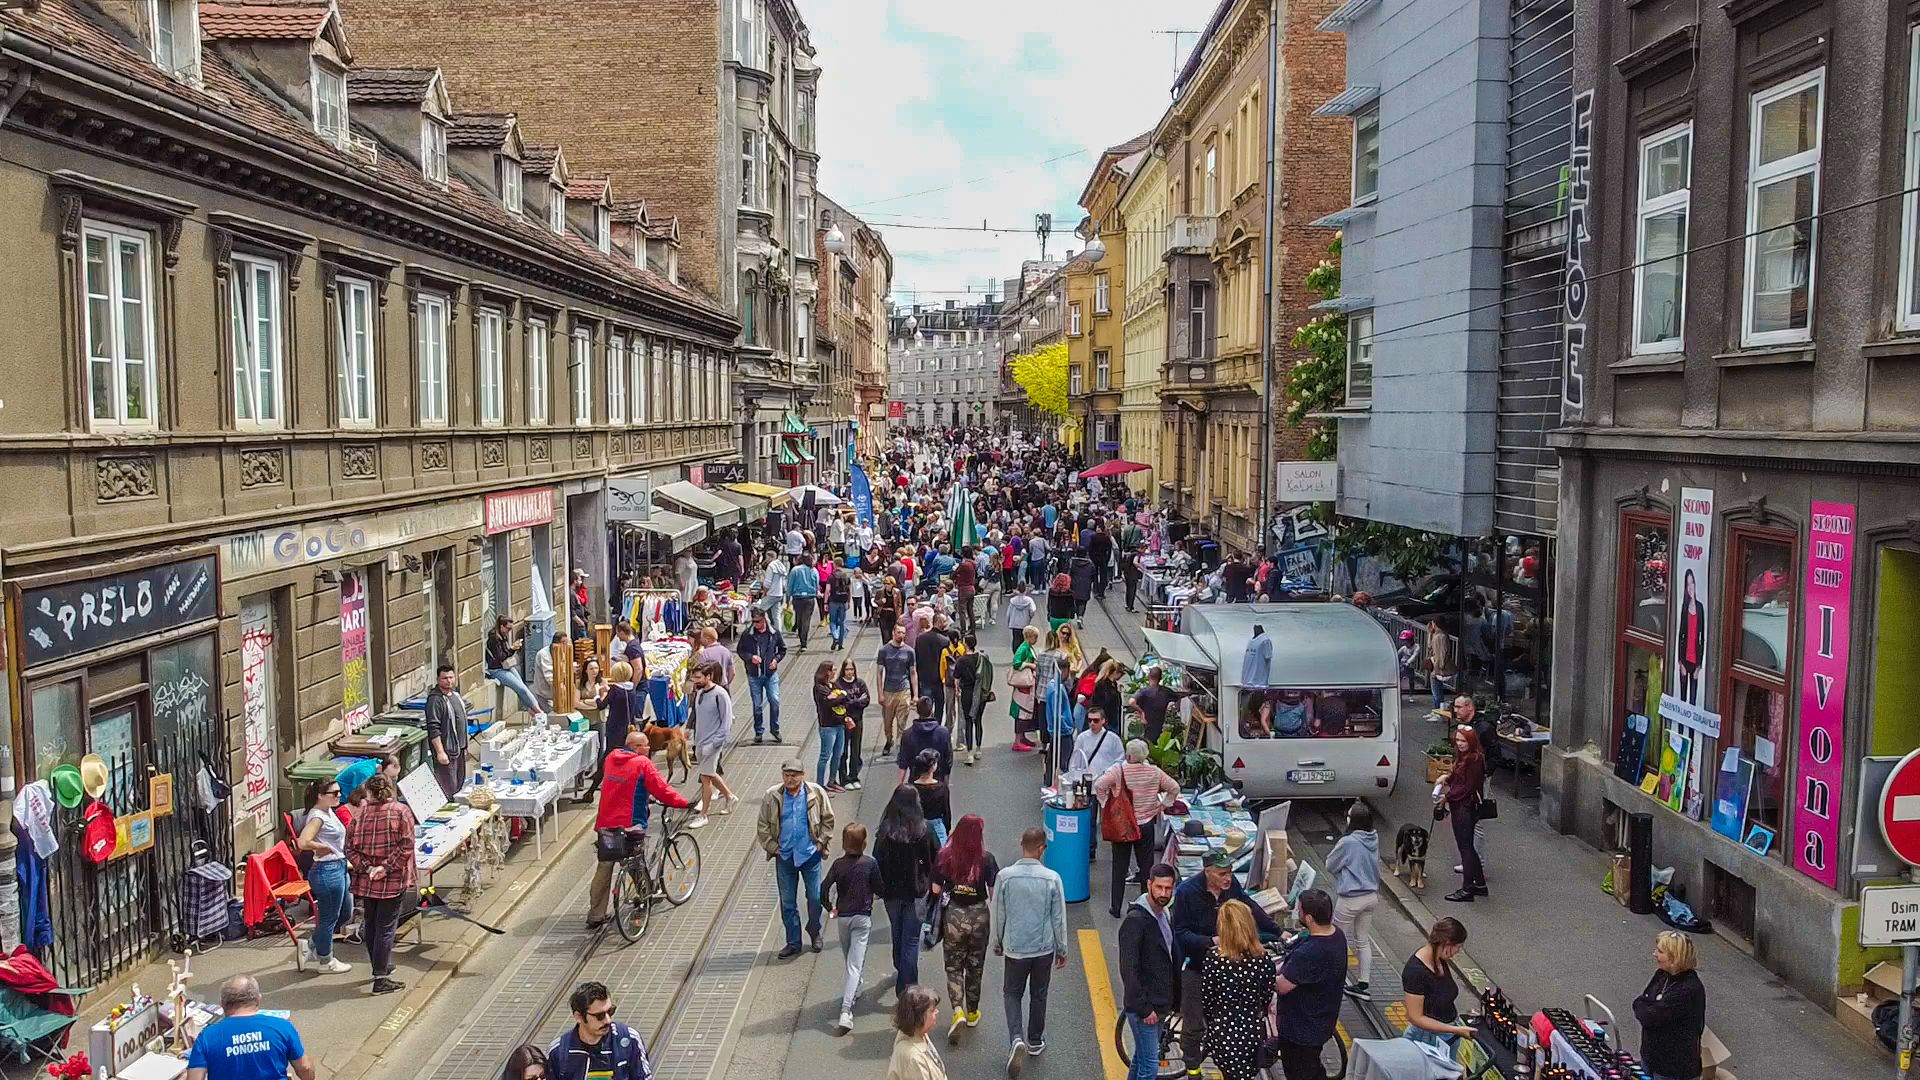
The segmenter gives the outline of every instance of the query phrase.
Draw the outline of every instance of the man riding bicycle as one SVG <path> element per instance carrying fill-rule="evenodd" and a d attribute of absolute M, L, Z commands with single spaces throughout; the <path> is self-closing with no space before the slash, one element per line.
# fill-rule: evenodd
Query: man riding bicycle
<path fill-rule="evenodd" d="M 686 808 L 691 804 L 659 773 L 648 753 L 648 740 L 643 728 L 629 730 L 624 747 L 614 749 L 605 759 L 602 787 L 595 820 L 597 865 L 590 886 L 589 930 L 606 923 L 613 875 L 619 864 L 631 854 L 643 854 L 650 815 L 649 795 L 669 808 Z"/>
<path fill-rule="evenodd" d="M 1327 1074 L 1322 1059 L 1322 1048 L 1335 1037 L 1347 971 L 1347 943 L 1343 932 L 1333 924 L 1333 899 L 1320 889 L 1306 889 L 1297 900 L 1297 912 L 1307 932 L 1287 949 L 1276 980 L 1276 1032 L 1279 1044 L 1279 1061 L 1286 1080 L 1326 1080 Z"/>
<path fill-rule="evenodd" d="M 1200 964 L 1217 941 L 1219 905 L 1237 898 L 1249 907 L 1262 938 L 1277 938 L 1282 930 L 1247 893 L 1233 874 L 1233 857 L 1223 850 L 1213 850 L 1202 859 L 1203 870 L 1181 883 L 1175 891 L 1171 919 L 1174 936 L 1184 962 L 1180 976 L 1181 1050 L 1188 1077 L 1199 1077 L 1206 1023 L 1201 1003 Z"/>

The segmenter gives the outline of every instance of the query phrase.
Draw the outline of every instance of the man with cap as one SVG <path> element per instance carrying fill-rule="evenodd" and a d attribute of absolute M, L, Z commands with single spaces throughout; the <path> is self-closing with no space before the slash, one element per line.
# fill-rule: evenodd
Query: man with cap
<path fill-rule="evenodd" d="M 787 959 L 801 952 L 796 886 L 804 883 L 808 909 L 807 930 L 812 951 L 821 952 L 822 906 L 820 896 L 822 869 L 834 829 L 834 813 L 826 790 L 807 779 L 804 765 L 792 757 L 782 763 L 782 782 L 765 792 L 757 823 L 757 841 L 769 859 L 775 861 L 786 944 L 777 957 Z"/>
<path fill-rule="evenodd" d="M 1182 1029 L 1180 1035 L 1182 1054 L 1190 1076 L 1198 1076 L 1206 1027 L 1201 1004 L 1200 963 L 1217 941 L 1218 908 L 1228 900 L 1240 900 L 1249 907 L 1261 935 L 1278 937 L 1282 930 L 1258 903 L 1252 900 L 1233 872 L 1234 856 L 1217 848 L 1204 855 L 1201 872 L 1181 883 L 1175 891 L 1172 908 L 1172 927 L 1180 953 L 1184 958 L 1181 974 Z"/>
<path fill-rule="evenodd" d="M 584 569 L 574 569 L 572 576 L 572 586 L 569 596 L 570 639 L 584 639 L 591 629 L 591 614 L 589 593 L 587 587 L 588 575 Z"/>

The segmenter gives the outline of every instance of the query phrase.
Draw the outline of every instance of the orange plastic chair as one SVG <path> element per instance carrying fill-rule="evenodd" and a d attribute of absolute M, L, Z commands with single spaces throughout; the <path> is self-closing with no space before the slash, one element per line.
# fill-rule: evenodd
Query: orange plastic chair
<path fill-rule="evenodd" d="M 297 945 L 296 922 L 289 916 L 285 905 L 290 902 L 306 900 L 310 911 L 315 910 L 309 884 L 300 872 L 297 861 L 284 840 L 265 853 L 250 855 L 246 858 L 244 910 L 249 925 L 257 924 L 271 910 L 278 915 L 289 936 Z"/>

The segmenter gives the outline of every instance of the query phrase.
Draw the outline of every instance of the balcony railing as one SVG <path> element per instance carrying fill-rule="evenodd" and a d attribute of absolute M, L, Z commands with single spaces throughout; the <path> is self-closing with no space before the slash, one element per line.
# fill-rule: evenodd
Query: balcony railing
<path fill-rule="evenodd" d="M 1168 223 L 1167 254 L 1205 251 L 1214 245 L 1217 234 L 1217 220 L 1214 216 L 1191 215 L 1177 215 Z"/>

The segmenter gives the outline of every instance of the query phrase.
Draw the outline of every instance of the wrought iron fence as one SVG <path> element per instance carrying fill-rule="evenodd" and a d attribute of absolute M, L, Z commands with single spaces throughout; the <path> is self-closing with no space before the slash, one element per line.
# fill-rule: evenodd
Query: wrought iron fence
<path fill-rule="evenodd" d="M 152 818 L 152 844 L 144 849 L 96 863 L 85 854 L 85 807 L 60 811 L 61 848 L 48 862 L 50 907 L 54 937 L 47 964 L 63 986 L 96 986 L 139 964 L 159 949 L 182 947 L 183 919 L 182 890 L 187 868 L 195 863 L 194 844 L 205 842 L 209 861 L 230 866 L 233 852 L 229 805 L 225 800 L 209 810 L 196 807 L 195 780 L 204 761 L 221 771 L 226 757 L 223 724 L 212 718 L 203 723 L 191 724 L 107 761 L 110 777 L 102 799 L 123 823 L 151 810 L 151 778 L 164 773 L 172 776 L 173 813 Z"/>

